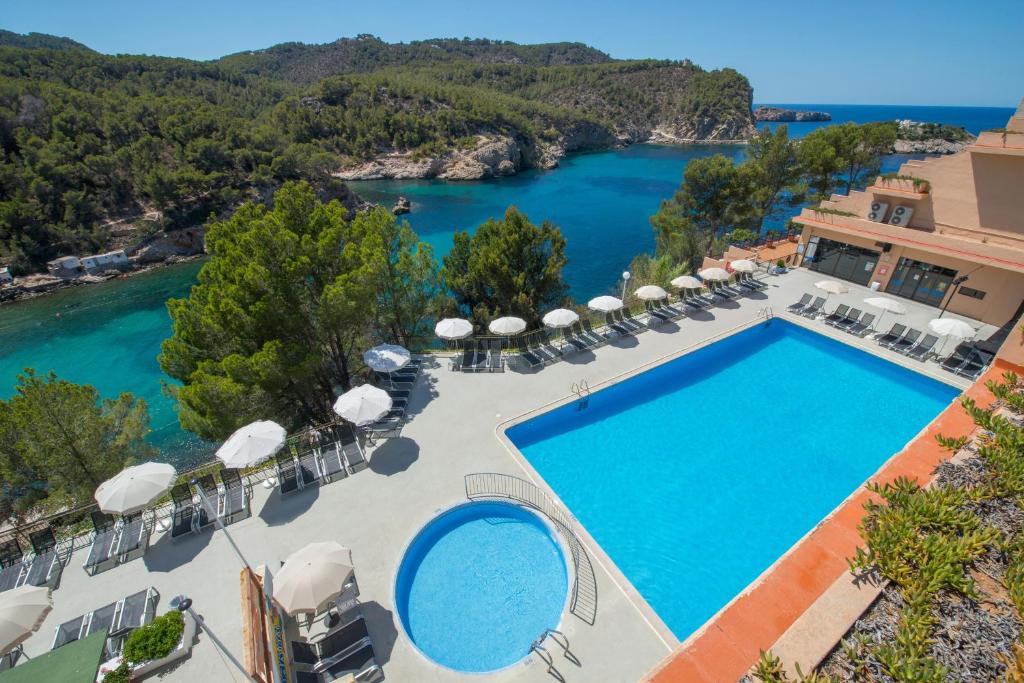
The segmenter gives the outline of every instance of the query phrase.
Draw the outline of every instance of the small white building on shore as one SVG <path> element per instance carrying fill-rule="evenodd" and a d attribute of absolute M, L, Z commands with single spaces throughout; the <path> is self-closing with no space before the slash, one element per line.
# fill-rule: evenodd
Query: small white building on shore
<path fill-rule="evenodd" d="M 80 261 L 81 265 L 87 272 L 126 268 L 130 264 L 124 249 L 99 254 L 81 257 Z"/>
<path fill-rule="evenodd" d="M 59 277 L 76 277 L 80 275 L 84 272 L 81 261 L 77 256 L 64 256 L 47 262 L 47 269 L 50 274 Z"/>
<path fill-rule="evenodd" d="M 0 267 L 0 286 L 9 284 L 13 283 L 13 276 L 10 271 L 10 267 Z"/>

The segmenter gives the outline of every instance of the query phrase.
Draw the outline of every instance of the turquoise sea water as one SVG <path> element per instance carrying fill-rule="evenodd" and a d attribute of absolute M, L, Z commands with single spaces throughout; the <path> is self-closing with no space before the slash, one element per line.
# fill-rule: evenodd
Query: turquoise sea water
<path fill-rule="evenodd" d="M 458 506 L 435 519 L 414 539 L 403 559 L 396 579 L 395 604 L 405 631 L 418 648 L 431 659 L 449 668 L 471 672 L 487 672 L 508 666 L 528 656 L 531 643 L 548 628 L 557 628 L 565 605 L 568 586 L 567 568 L 560 545 L 546 525 L 533 513 L 513 504 L 483 502 Z"/>
<path fill-rule="evenodd" d="M 777 318 L 592 395 L 585 410 L 572 403 L 509 429 L 506 433 L 680 640 L 684 640 L 840 503 L 959 394 L 953 388 Z"/>
<path fill-rule="evenodd" d="M 371 181 L 352 185 L 369 199 L 390 203 L 403 194 L 413 201 L 410 224 L 442 254 L 449 248 L 454 230 L 472 229 L 489 218 L 501 216 L 509 204 L 516 204 L 535 221 L 547 219 L 556 223 L 567 237 L 569 262 L 565 273 L 573 295 L 580 301 L 618 288 L 620 274 L 636 253 L 653 249 L 654 241 L 648 220 L 661 202 L 676 190 L 688 160 L 720 152 L 737 160 L 745 153 L 741 145 L 664 146 L 638 145 L 626 149 L 571 156 L 552 171 L 528 171 L 510 178 L 478 182 L 412 181 Z M 160 341 L 171 331 L 163 301 L 169 296 L 183 296 L 194 280 L 198 264 L 165 269 L 127 280 L 67 290 L 35 300 L 0 306 L 0 397 L 12 392 L 16 374 L 27 365 L 42 371 L 52 368 L 72 380 L 96 384 L 106 395 L 128 390 L 147 398 L 154 420 L 153 441 L 162 449 L 162 457 L 180 466 L 203 456 L 209 450 L 179 430 L 171 403 L 161 392 L 163 377 L 155 360 Z M 957 123 L 973 130 L 1004 126 L 1011 109 L 792 105 L 833 112 L 837 121 L 909 118 Z M 895 170 L 908 156 L 888 157 L 885 170 Z M 794 135 L 802 135 L 818 124 L 790 124 Z"/>

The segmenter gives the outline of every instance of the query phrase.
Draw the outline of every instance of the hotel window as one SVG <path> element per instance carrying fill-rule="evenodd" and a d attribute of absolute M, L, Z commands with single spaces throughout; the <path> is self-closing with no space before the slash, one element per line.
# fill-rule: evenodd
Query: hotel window
<path fill-rule="evenodd" d="M 904 257 L 900 259 L 886 289 L 888 293 L 935 306 L 940 306 L 958 271 L 918 261 Z"/>
<path fill-rule="evenodd" d="M 805 256 L 805 261 L 810 269 L 829 275 L 852 281 L 862 285 L 868 285 L 879 258 L 879 252 L 823 238 L 812 237 Z"/>
<path fill-rule="evenodd" d="M 961 287 L 957 292 L 962 295 L 980 300 L 984 299 L 986 292 L 975 289 L 968 287 Z"/>

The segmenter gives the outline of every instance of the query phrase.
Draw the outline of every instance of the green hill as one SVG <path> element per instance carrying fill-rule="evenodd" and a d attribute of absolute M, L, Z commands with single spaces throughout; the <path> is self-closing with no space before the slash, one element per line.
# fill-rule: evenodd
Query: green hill
<path fill-rule="evenodd" d="M 69 38 L 40 33 L 20 34 L 0 29 L 0 47 L 14 47 L 30 49 L 75 50 L 92 51 L 88 47 Z"/>

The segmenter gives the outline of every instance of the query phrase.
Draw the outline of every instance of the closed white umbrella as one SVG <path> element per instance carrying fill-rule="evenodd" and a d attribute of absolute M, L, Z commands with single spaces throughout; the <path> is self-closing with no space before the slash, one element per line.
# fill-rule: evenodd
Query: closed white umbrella
<path fill-rule="evenodd" d="M 8 653 L 26 640 L 38 630 L 53 606 L 50 588 L 24 585 L 1 593 L 0 596 L 0 653 Z"/>
<path fill-rule="evenodd" d="M 714 268 L 710 268 L 699 271 L 698 275 L 705 281 L 727 281 L 732 277 L 725 269 L 716 267 Z"/>
<path fill-rule="evenodd" d="M 402 346 L 390 344 L 382 344 L 367 350 L 363 355 L 363 362 L 374 371 L 389 373 L 399 370 L 407 365 L 411 359 L 411 353 Z"/>
<path fill-rule="evenodd" d="M 507 336 L 517 334 L 524 331 L 526 327 L 526 321 L 520 318 L 511 316 L 506 316 L 495 319 L 489 323 L 488 330 L 493 334 Z"/>
<path fill-rule="evenodd" d="M 106 513 L 124 515 L 134 513 L 147 507 L 167 492 L 173 485 L 177 476 L 175 468 L 169 464 L 150 462 L 124 469 L 116 475 L 101 484 L 96 490 L 94 496 L 101 510 Z"/>
<path fill-rule="evenodd" d="M 848 292 L 849 290 L 848 286 L 841 282 L 830 280 L 823 280 L 815 283 L 814 286 L 819 289 L 824 291 L 828 294 L 842 294 Z"/>
<path fill-rule="evenodd" d="M 634 292 L 637 297 L 643 300 L 648 301 L 660 300 L 666 298 L 668 295 L 664 289 L 656 285 L 646 285 L 639 288 Z"/>
<path fill-rule="evenodd" d="M 753 273 L 756 269 L 756 265 L 753 261 L 746 259 L 741 259 L 731 262 L 730 266 L 735 272 L 746 273 Z"/>
<path fill-rule="evenodd" d="M 551 311 L 543 316 L 542 321 L 546 326 L 558 329 L 570 326 L 579 320 L 579 316 L 573 311 L 564 308 L 560 308 Z"/>
<path fill-rule="evenodd" d="M 703 282 L 692 276 L 684 275 L 685 276 L 680 276 L 672 280 L 670 284 L 679 289 L 700 289 L 704 287 Z"/>
<path fill-rule="evenodd" d="M 594 311 L 605 313 L 616 311 L 621 309 L 624 305 L 621 299 L 611 296 L 606 295 L 591 299 L 588 303 L 588 308 Z"/>
<path fill-rule="evenodd" d="M 863 300 L 865 304 L 881 310 L 882 311 L 876 324 L 876 329 L 881 330 L 880 324 L 882 318 L 886 312 L 897 314 L 904 314 L 907 310 L 903 304 L 895 300 L 884 297 L 870 297 Z"/>
<path fill-rule="evenodd" d="M 377 421 L 391 410 L 393 402 L 389 394 L 383 390 L 368 384 L 364 384 L 342 394 L 336 401 L 334 405 L 334 411 L 341 417 L 357 426 L 364 426 Z"/>
<path fill-rule="evenodd" d="M 945 338 L 938 354 L 939 356 L 944 349 L 948 337 L 952 337 L 963 340 L 973 339 L 977 331 L 971 325 L 964 321 L 952 318 L 938 318 L 929 321 L 928 325 L 929 329 Z"/>
<path fill-rule="evenodd" d="M 253 466 L 271 457 L 285 444 L 287 433 L 283 427 L 272 421 L 257 421 L 244 426 L 232 434 L 217 450 L 216 455 L 228 468 L 243 468 Z"/>
<path fill-rule="evenodd" d="M 444 318 L 435 325 L 435 335 L 443 339 L 450 340 L 456 340 L 463 339 L 471 335 L 473 331 L 472 324 L 467 320 L 459 318 Z"/>
<path fill-rule="evenodd" d="M 327 602 L 334 599 L 343 592 L 346 584 L 352 579 L 354 573 L 351 551 L 335 542 L 320 542 L 309 544 L 289 556 L 273 579 L 273 600 L 290 615 L 302 613 L 315 613 Z"/>

